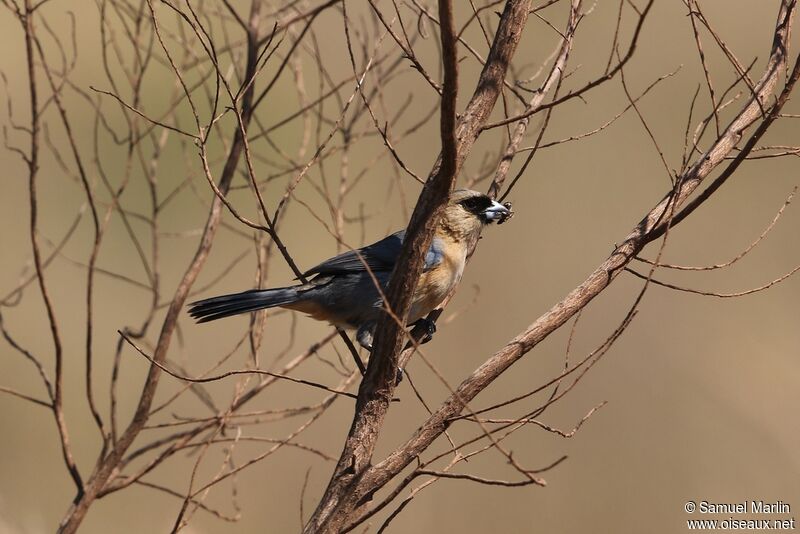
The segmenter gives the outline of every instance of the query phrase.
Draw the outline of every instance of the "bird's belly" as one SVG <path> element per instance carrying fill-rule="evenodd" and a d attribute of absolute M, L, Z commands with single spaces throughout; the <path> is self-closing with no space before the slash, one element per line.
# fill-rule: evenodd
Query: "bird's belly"
<path fill-rule="evenodd" d="M 303 292 L 299 300 L 283 307 L 308 314 L 313 319 L 326 322 L 338 327 L 350 329 L 359 327 L 363 324 L 378 318 L 382 304 L 380 297 L 390 273 L 376 272 L 375 276 L 381 285 L 380 291 L 375 286 L 373 278 L 367 273 L 355 273 L 321 278 L 310 284 Z"/>
<path fill-rule="evenodd" d="M 458 262 L 452 262 L 447 257 L 441 264 L 428 272 L 424 272 L 420 278 L 408 316 L 408 324 L 412 323 L 425 316 L 440 305 L 460 279 L 463 270 L 457 268 Z"/>
<path fill-rule="evenodd" d="M 341 322 L 334 312 L 334 310 L 329 309 L 322 305 L 320 302 L 312 300 L 303 300 L 283 306 L 283 307 L 304 313 L 313 319 L 320 321 L 326 321 L 339 326 L 337 323 Z"/>

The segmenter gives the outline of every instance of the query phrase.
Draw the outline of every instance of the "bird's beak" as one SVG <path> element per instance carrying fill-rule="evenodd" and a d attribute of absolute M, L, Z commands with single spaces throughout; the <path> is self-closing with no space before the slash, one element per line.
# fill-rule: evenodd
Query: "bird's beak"
<path fill-rule="evenodd" d="M 488 208 L 481 212 L 486 222 L 491 222 L 496 221 L 500 224 L 509 218 L 512 213 L 509 208 L 493 200 L 492 203 Z"/>

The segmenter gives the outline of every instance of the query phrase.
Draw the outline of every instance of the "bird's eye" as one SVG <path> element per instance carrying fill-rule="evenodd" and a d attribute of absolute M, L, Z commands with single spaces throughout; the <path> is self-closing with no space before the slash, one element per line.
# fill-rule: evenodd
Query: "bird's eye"
<path fill-rule="evenodd" d="M 483 196 L 478 196 L 470 197 L 461 201 L 460 204 L 469 212 L 475 214 L 479 214 L 491 206 L 492 202 L 490 197 L 481 195 Z"/>

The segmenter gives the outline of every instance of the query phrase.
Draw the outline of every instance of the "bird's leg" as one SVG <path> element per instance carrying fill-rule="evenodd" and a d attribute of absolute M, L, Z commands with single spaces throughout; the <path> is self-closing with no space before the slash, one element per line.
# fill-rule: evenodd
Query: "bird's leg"
<path fill-rule="evenodd" d="M 356 334 L 356 338 L 359 344 L 368 351 L 371 352 L 373 345 L 373 333 L 375 326 L 375 321 L 370 321 L 360 325 L 358 329 Z"/>
<path fill-rule="evenodd" d="M 438 330 L 434 321 L 427 318 L 421 318 L 411 324 L 415 327 L 423 328 L 425 331 L 419 342 L 421 344 L 427 343 L 433 339 L 433 334 Z"/>
<path fill-rule="evenodd" d="M 435 321 L 427 318 L 421 318 L 410 325 L 412 329 L 419 328 L 423 330 L 423 334 L 419 341 L 420 344 L 424 344 L 432 340 L 433 335 L 437 329 Z M 404 374 L 403 368 L 398 368 L 396 373 L 395 384 L 396 386 L 400 384 L 403 378 Z M 406 345 L 404 350 L 409 348 L 413 345 L 410 340 Z"/>
<path fill-rule="evenodd" d="M 345 331 L 341 328 L 337 327 L 337 330 L 341 338 L 346 345 L 350 352 L 362 376 L 366 374 L 366 368 L 363 362 L 359 356 L 358 351 L 350 339 Z"/>

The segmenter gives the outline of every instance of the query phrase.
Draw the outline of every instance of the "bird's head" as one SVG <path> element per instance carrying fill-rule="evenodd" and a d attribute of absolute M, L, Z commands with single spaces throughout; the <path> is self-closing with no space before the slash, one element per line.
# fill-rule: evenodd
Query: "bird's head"
<path fill-rule="evenodd" d="M 449 200 L 448 208 L 464 217 L 475 217 L 483 224 L 488 224 L 494 222 L 501 224 L 513 215 L 510 207 L 510 203 L 505 205 L 497 202 L 485 194 L 473 190 L 463 189 L 458 189 L 453 192 Z"/>
<path fill-rule="evenodd" d="M 477 191 L 465 189 L 458 189 L 451 194 L 442 221 L 442 225 L 449 230 L 466 237 L 472 234 L 479 234 L 483 226 L 495 222 L 502 224 L 513 215 L 510 204 L 500 204 L 485 194 Z"/>

